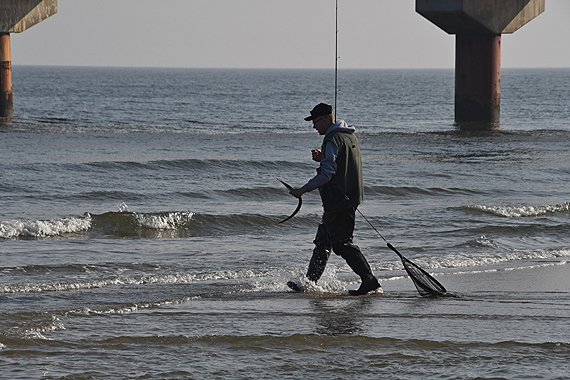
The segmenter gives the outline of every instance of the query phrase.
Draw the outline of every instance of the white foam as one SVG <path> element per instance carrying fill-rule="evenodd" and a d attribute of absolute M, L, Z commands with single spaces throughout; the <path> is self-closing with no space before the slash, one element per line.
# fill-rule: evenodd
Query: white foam
<path fill-rule="evenodd" d="M 7 285 L 0 286 L 0 294 L 19 293 L 31 293 L 50 292 L 73 291 L 109 287 L 109 286 L 126 285 L 165 284 L 184 284 L 202 281 L 237 280 L 271 276 L 269 272 L 248 270 L 234 271 L 229 270 L 227 271 L 221 271 L 197 273 L 177 273 L 156 275 L 125 277 L 113 277 L 95 280 L 51 283 Z"/>
<path fill-rule="evenodd" d="M 498 253 L 481 254 L 476 256 L 472 255 L 454 254 L 449 254 L 442 257 L 435 257 L 428 259 L 418 259 L 413 261 L 424 269 L 429 268 L 455 268 L 478 267 L 483 267 L 510 262 L 514 262 L 540 260 L 548 260 L 552 259 L 558 261 L 562 258 L 570 256 L 570 250 L 566 249 L 544 249 L 542 250 L 523 250 L 505 251 Z"/>
<path fill-rule="evenodd" d="M 336 277 L 336 273 L 333 271 L 326 271 L 321 278 L 317 283 L 311 281 L 304 275 L 300 274 L 289 280 L 297 282 L 303 288 L 305 293 L 329 293 L 338 294 L 345 293 L 346 289 L 341 280 Z"/>
<path fill-rule="evenodd" d="M 138 225 L 142 227 L 159 230 L 176 230 L 176 229 L 192 220 L 194 213 L 189 211 L 185 212 L 173 212 L 165 214 L 155 215 L 157 214 L 142 214 L 136 213 L 134 214 Z"/>
<path fill-rule="evenodd" d="M 88 230 L 91 226 L 91 216 L 87 213 L 84 217 L 70 218 L 63 218 L 48 220 L 12 220 L 0 222 L 0 238 L 5 239 L 12 239 L 20 237 L 38 237 L 36 238 L 56 236 L 67 233 L 75 233 Z"/>
<path fill-rule="evenodd" d="M 505 217 L 534 217 L 553 213 L 570 211 L 570 202 L 566 202 L 561 204 L 555 205 L 527 206 L 494 206 L 474 205 L 468 206 L 469 208 L 491 213 L 498 216 Z"/>
<path fill-rule="evenodd" d="M 65 317 L 71 314 L 87 315 L 94 314 L 126 314 L 136 312 L 142 309 L 144 309 L 164 306 L 167 305 L 171 305 L 182 304 L 189 301 L 194 300 L 202 298 L 198 296 L 194 296 L 192 297 L 185 297 L 178 299 L 167 300 L 156 302 L 150 302 L 138 303 L 131 305 L 127 305 L 122 307 L 114 308 L 102 309 L 98 310 L 87 308 L 82 308 L 71 310 L 65 313 Z"/>
<path fill-rule="evenodd" d="M 44 333 L 49 332 L 62 331 L 66 329 L 63 323 L 59 317 L 55 315 L 51 315 L 47 321 L 37 321 L 36 326 L 24 328 L 14 327 L 7 331 L 7 335 L 11 336 L 22 337 L 30 339 L 52 340 L 44 335 Z M 0 349 L 2 348 L 0 345 Z"/>

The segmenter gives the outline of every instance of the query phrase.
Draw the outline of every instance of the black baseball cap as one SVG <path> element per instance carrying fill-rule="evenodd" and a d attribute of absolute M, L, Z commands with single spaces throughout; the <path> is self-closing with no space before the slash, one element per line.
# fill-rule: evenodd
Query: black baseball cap
<path fill-rule="evenodd" d="M 319 103 L 321 104 L 316 105 L 311 112 L 311 116 L 304 118 L 305 121 L 310 121 L 322 116 L 326 116 L 332 114 L 333 112 L 333 107 L 330 105 L 323 103 Z"/>

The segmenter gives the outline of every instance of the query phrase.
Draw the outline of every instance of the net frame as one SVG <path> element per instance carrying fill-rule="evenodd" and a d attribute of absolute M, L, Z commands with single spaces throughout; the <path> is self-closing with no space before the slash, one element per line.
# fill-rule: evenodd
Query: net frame
<path fill-rule="evenodd" d="M 386 243 L 388 247 L 399 256 L 406 271 L 413 282 L 420 295 L 426 297 L 443 297 L 447 296 L 447 291 L 444 286 L 440 283 L 432 276 L 420 267 L 405 257 L 390 243 L 386 240 L 362 212 L 357 209 L 358 212 L 375 231 Z M 344 197 L 348 200 L 347 196 Z"/>
<path fill-rule="evenodd" d="M 416 264 L 406 258 L 401 254 L 389 243 L 386 245 L 399 256 L 405 269 L 421 296 L 428 297 L 441 297 L 446 295 L 447 291 L 445 287 L 432 276 Z"/>

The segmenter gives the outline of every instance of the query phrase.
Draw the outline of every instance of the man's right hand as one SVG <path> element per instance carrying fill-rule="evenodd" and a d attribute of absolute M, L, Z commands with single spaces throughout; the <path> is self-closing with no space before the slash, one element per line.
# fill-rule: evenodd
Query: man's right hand
<path fill-rule="evenodd" d="M 319 149 L 315 149 L 311 151 L 312 153 L 312 159 L 317 162 L 321 162 L 321 156 L 322 158 L 321 150 Z"/>

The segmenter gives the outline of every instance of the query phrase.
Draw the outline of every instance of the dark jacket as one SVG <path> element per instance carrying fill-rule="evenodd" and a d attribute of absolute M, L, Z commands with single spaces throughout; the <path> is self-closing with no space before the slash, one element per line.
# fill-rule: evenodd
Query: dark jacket
<path fill-rule="evenodd" d="M 325 154 L 326 150 L 326 144 L 334 144 L 338 149 L 338 155 L 336 159 L 337 169 L 331 180 L 319 188 L 319 190 L 325 212 L 336 212 L 345 210 L 351 208 L 356 208 L 363 200 L 363 186 L 362 165 L 359 142 L 354 134 L 354 128 L 350 129 L 342 129 L 334 130 L 330 133 L 325 135 L 321 151 Z"/>

